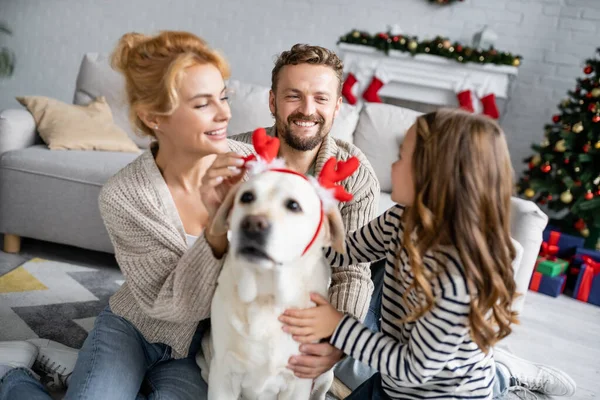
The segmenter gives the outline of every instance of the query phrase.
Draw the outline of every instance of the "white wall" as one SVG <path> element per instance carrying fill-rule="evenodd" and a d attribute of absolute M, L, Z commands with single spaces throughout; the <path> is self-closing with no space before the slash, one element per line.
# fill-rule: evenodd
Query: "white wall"
<path fill-rule="evenodd" d="M 334 47 L 339 36 L 354 28 L 375 32 L 385 30 L 387 25 L 398 24 L 406 31 L 424 37 L 438 34 L 469 42 L 474 32 L 487 24 L 500 35 L 496 48 L 524 55 L 524 59 L 503 126 L 508 135 L 513 162 L 520 172 L 520 160 L 528 154 L 531 142 L 541 140 L 544 125 L 556 111 L 556 106 L 582 74 L 583 61 L 593 55 L 596 47 L 600 46 L 600 0 L 469 0 L 446 7 L 432 5 L 426 0 L 164 0 L 0 0 L 0 20 L 7 22 L 14 31 L 14 38 L 0 40 L 9 45 L 16 51 L 18 63 L 14 77 L 0 81 L 0 109 L 19 106 L 13 98 L 18 95 L 47 95 L 71 103 L 79 63 L 84 52 L 110 52 L 122 33 L 134 30 L 145 33 L 153 33 L 160 29 L 188 30 L 202 36 L 210 43 L 223 51 L 231 63 L 234 77 L 249 82 L 269 85 L 274 55 L 298 42 Z"/>

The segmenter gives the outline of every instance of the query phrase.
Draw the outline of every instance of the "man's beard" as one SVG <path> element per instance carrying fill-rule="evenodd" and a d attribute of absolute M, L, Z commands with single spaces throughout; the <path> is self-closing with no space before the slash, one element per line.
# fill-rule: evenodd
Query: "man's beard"
<path fill-rule="evenodd" d="M 288 146 L 298 151 L 308 151 L 312 150 L 321 144 L 331 128 L 331 124 L 326 125 L 324 119 L 320 116 L 316 114 L 310 116 L 306 116 L 298 112 L 290 115 L 287 119 L 287 123 L 284 123 L 275 110 L 277 135 L 283 139 Z M 318 129 L 315 135 L 308 137 L 302 137 L 295 135 L 292 130 L 293 121 L 316 122 L 318 126 Z"/>

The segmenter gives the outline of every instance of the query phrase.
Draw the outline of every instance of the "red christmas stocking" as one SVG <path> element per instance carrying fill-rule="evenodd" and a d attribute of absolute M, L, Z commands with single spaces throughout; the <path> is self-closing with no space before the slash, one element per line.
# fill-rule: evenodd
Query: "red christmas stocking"
<path fill-rule="evenodd" d="M 356 97 L 352 92 L 352 87 L 356 84 L 357 80 L 356 76 L 351 72 L 349 72 L 343 84 L 342 89 L 342 95 L 345 97 L 349 104 L 354 105 L 355 105 L 357 101 Z"/>
<path fill-rule="evenodd" d="M 371 82 L 363 94 L 363 98 L 368 102 L 383 103 L 377 93 L 383 86 L 389 82 L 389 77 L 387 73 L 380 68 L 378 68 L 375 72 Z"/>
<path fill-rule="evenodd" d="M 472 94 L 471 90 L 463 90 L 457 94 L 457 99 L 461 108 L 472 113 L 474 112 L 474 110 Z"/>
<path fill-rule="evenodd" d="M 483 114 L 484 114 L 492 118 L 497 120 L 500 116 L 496 101 L 496 98 L 493 92 L 487 95 L 481 98 L 481 102 L 483 107 Z"/>

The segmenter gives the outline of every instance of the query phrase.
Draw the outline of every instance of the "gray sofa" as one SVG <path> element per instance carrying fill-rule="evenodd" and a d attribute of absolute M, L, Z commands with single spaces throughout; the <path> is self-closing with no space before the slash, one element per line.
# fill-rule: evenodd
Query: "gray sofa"
<path fill-rule="evenodd" d="M 94 250 L 112 253 L 113 249 L 99 214 L 97 200 L 101 187 L 107 179 L 134 159 L 138 154 L 95 151 L 51 151 L 39 139 L 33 117 L 26 109 L 8 109 L 0 112 L 0 232 L 5 234 L 5 251 L 19 252 L 19 237 L 32 238 Z M 391 195 L 390 166 L 397 156 L 398 144 L 419 113 L 412 110 L 385 104 L 368 103 L 356 108 L 345 103 L 334 123 L 331 134 L 336 137 L 353 143 L 363 151 L 371 163 L 380 182 L 382 190 L 379 207 L 380 214 L 392 205 Z M 115 123 L 125 130 L 142 150 L 148 146 L 150 140 L 138 137 L 132 132 L 127 117 L 127 109 L 124 105 L 122 77 L 109 67 L 106 57 L 92 53 L 84 55 L 77 79 L 74 104 L 86 104 L 97 96 L 105 96 L 112 110 Z M 535 204 L 529 201 L 513 198 L 512 237 L 524 247 L 521 264 L 514 269 L 518 292 L 526 293 L 529 282 L 542 239 L 542 233 L 548 219 Z M 228 128 L 229 134 L 245 132 L 260 126 L 270 126 L 273 121 L 268 108 L 268 88 L 230 80 L 229 86 L 234 90 L 230 102 L 233 116 Z M 517 299 L 516 310 L 521 309 L 525 295 Z"/>

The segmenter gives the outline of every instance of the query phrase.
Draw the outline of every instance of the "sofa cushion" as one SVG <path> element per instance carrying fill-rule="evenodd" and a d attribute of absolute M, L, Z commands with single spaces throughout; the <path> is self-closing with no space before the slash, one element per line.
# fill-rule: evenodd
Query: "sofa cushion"
<path fill-rule="evenodd" d="M 269 108 L 269 87 L 245 83 L 233 79 L 228 82 L 228 88 L 232 90 L 229 96 L 232 117 L 228 126 L 228 135 L 234 135 L 251 131 L 259 127 L 266 127 L 274 125 L 274 120 Z M 333 124 L 331 131 L 331 135 L 338 139 L 353 143 L 353 135 L 359 119 L 359 108 L 345 103 L 343 103 L 339 113 Z"/>
<path fill-rule="evenodd" d="M 375 103 L 367 103 L 362 108 L 354 136 L 354 144 L 363 151 L 373 167 L 381 186 L 382 192 L 391 192 L 391 164 L 397 160 L 399 146 L 406 132 L 421 113 L 416 111 L 387 104 Z"/>
<path fill-rule="evenodd" d="M 117 71 L 112 69 L 107 56 L 95 53 L 86 53 L 82 60 L 77 78 L 73 104 L 84 105 L 91 103 L 97 97 L 104 96 L 111 109 L 115 124 L 125 131 L 130 138 L 141 148 L 148 148 L 151 138 L 142 136 L 135 134 L 128 117 L 129 109 L 126 98 L 124 77 Z"/>
<path fill-rule="evenodd" d="M 104 97 L 99 97 L 86 106 L 67 104 L 55 99 L 42 96 L 16 97 L 20 103 L 26 107 L 33 116 L 36 122 L 36 126 L 40 136 L 51 150 L 93 150 L 116 151 L 139 153 L 140 150 L 121 128 L 114 124 L 111 111 Z"/>
<path fill-rule="evenodd" d="M 36 145 L 23 149 L 6 152 L 0 158 L 0 169 L 8 169 L 33 174 L 101 186 L 113 175 L 140 155 L 140 154 L 119 152 L 95 152 L 74 150 L 70 151 L 53 151 L 42 145 Z"/>

